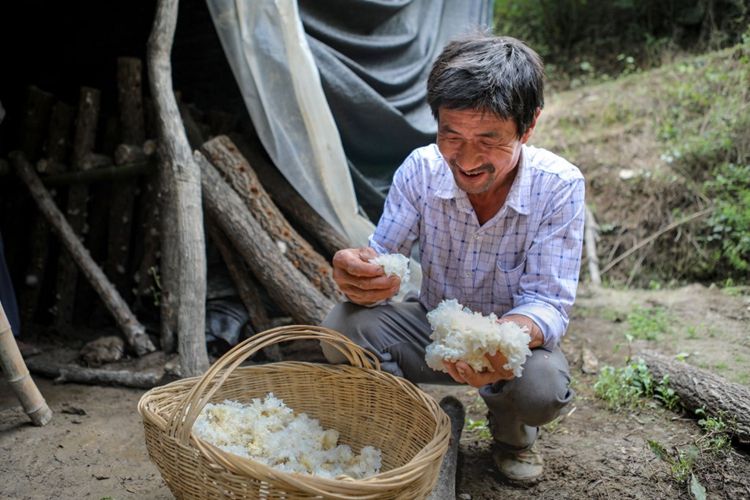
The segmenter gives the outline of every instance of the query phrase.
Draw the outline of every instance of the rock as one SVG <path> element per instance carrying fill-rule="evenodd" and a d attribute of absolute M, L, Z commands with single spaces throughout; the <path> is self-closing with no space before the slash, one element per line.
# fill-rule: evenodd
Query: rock
<path fill-rule="evenodd" d="M 582 358 L 581 370 L 583 373 L 590 374 L 596 374 L 598 371 L 598 359 L 594 354 L 592 350 L 585 346 L 582 349 L 581 360 Z"/>

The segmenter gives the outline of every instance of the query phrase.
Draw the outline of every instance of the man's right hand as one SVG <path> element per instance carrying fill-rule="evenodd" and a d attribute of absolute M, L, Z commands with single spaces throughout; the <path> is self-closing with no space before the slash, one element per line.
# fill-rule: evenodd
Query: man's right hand
<path fill-rule="evenodd" d="M 396 294 L 400 287 L 400 279 L 396 276 L 386 276 L 381 265 L 371 264 L 369 260 L 378 256 L 376 251 L 369 247 L 353 249 L 344 249 L 337 252 L 333 258 L 333 278 L 341 290 L 349 300 L 357 304 L 367 306 L 390 298 Z"/>

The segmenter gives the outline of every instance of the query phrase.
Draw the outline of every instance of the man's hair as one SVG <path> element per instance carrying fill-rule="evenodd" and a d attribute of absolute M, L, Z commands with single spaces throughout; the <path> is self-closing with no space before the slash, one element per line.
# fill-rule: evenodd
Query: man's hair
<path fill-rule="evenodd" d="M 452 41 L 445 47 L 433 65 L 428 79 L 427 90 L 427 99 L 435 118 L 439 119 L 439 108 L 458 109 L 472 109 L 490 112 L 503 119 L 511 119 L 516 123 L 518 138 L 522 136 L 532 124 L 536 111 L 544 106 L 543 94 L 544 78 L 543 63 L 537 53 L 520 41 L 511 37 L 499 37 L 482 34 L 477 34 Z"/>

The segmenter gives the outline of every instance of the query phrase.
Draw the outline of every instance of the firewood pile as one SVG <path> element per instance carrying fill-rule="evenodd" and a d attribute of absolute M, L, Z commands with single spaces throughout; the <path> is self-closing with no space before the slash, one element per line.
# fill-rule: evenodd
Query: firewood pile
<path fill-rule="evenodd" d="M 156 305 L 166 292 L 160 271 L 160 256 L 172 243 L 168 220 L 161 220 L 164 176 L 160 165 L 165 160 L 157 140 L 155 109 L 143 88 L 144 67 L 138 58 L 120 58 L 117 62 L 117 116 L 101 116 L 102 92 L 82 86 L 77 104 L 71 105 L 36 87 L 30 87 L 18 148 L 3 161 L 6 179 L 12 172 L 27 188 L 16 191 L 6 205 L 21 204 L 29 192 L 36 204 L 18 233 L 4 235 L 25 267 L 24 282 L 16 284 L 25 336 L 41 323 L 57 332 L 103 324 L 101 317 L 112 318 L 122 336 L 100 338 L 102 356 L 95 346 L 85 347 L 80 358 L 89 366 L 29 362 L 31 370 L 80 382 L 104 382 L 149 387 L 161 379 L 105 366 L 125 355 L 143 357 L 158 350 L 168 355 L 178 344 L 153 323 L 166 321 Z M 351 244 L 328 224 L 296 192 L 269 159 L 250 125 L 240 126 L 240 119 L 223 111 L 203 111 L 178 99 L 179 113 L 200 171 L 207 253 L 218 255 L 247 314 L 245 336 L 286 322 L 318 324 L 341 296 L 331 276 L 330 258 L 336 250 Z M 316 345 L 298 345 L 265 353 L 271 359 L 303 353 L 314 358 L 320 355 Z"/>

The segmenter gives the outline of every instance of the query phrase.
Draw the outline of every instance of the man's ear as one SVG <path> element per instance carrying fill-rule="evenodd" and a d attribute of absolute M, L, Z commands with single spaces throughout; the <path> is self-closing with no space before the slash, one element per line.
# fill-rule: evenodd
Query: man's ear
<path fill-rule="evenodd" d="M 536 125 L 538 119 L 542 112 L 542 108 L 537 108 L 536 113 L 535 111 L 534 117 L 529 127 L 520 140 L 521 144 L 526 144 L 532 135 Z"/>

